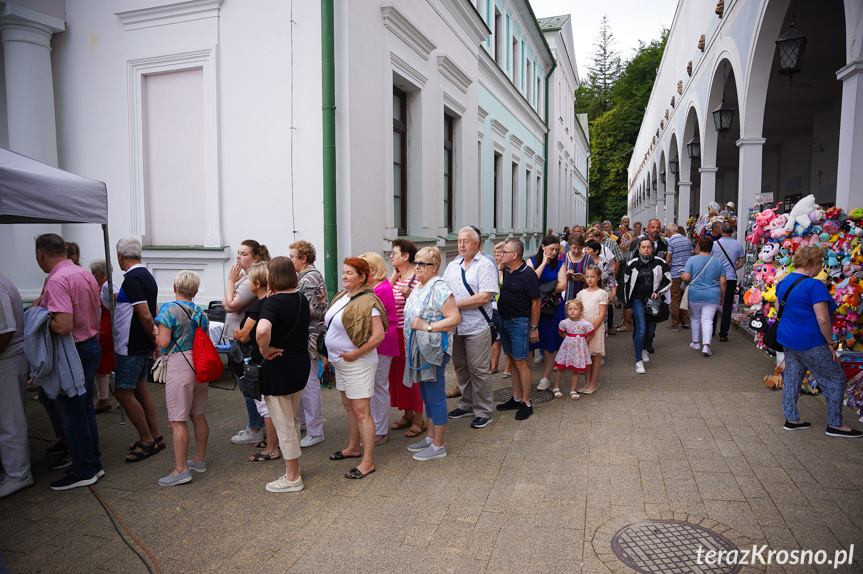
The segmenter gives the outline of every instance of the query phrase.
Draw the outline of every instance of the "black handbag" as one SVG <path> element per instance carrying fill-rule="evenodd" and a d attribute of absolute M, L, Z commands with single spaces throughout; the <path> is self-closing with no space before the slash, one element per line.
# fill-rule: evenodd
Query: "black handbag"
<path fill-rule="evenodd" d="M 350 298 L 347 304 L 341 309 L 335 313 L 333 315 L 327 324 L 326 328 L 318 336 L 316 343 L 316 349 L 318 354 L 324 358 L 328 358 L 328 352 L 325 341 L 327 331 L 332 322 L 338 314 L 343 311 L 350 303 L 360 296 L 370 293 L 369 291 L 364 291 L 364 292 L 357 294 Z"/>
<path fill-rule="evenodd" d="M 540 284 L 540 314 L 544 316 L 555 316 L 557 312 L 558 307 L 561 303 L 561 298 L 559 294 L 555 292 L 557 284 L 557 279 Z"/>
<path fill-rule="evenodd" d="M 806 278 L 806 276 L 800 276 L 789 288 L 786 292 L 782 300 L 777 307 L 777 315 L 775 320 L 764 332 L 762 338 L 763 344 L 770 349 L 777 352 L 784 352 L 784 346 L 778 342 L 778 332 L 779 322 L 784 309 L 785 303 L 794 287 Z"/>
<path fill-rule="evenodd" d="M 227 362 L 230 370 L 235 377 L 243 377 L 245 373 L 244 368 L 245 359 L 249 358 L 251 354 L 251 345 L 242 343 L 233 339 L 230 344 L 230 348 L 227 354 Z"/>
<path fill-rule="evenodd" d="M 670 316 L 670 307 L 663 299 L 647 299 L 645 306 L 645 316 L 646 320 L 655 323 L 665 322 Z"/>
<path fill-rule="evenodd" d="M 479 309 L 485 320 L 486 320 L 491 332 L 491 340 L 492 344 L 497 340 L 498 336 L 498 331 L 496 326 L 485 310 L 484 306 L 480 306 Z M 475 295 L 473 291 L 466 280 L 466 276 L 464 268 L 461 268 L 462 280 L 465 287 L 471 296 Z"/>

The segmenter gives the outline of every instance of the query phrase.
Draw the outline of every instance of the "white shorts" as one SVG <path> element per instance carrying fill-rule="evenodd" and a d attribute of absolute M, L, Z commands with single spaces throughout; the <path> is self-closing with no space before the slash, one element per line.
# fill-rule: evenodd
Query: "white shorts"
<path fill-rule="evenodd" d="M 377 367 L 377 363 L 372 363 L 361 360 L 357 360 L 351 363 L 343 359 L 333 363 L 336 375 L 336 386 L 337 390 L 345 392 L 348 399 L 360 399 L 369 398 L 374 395 L 375 375 Z"/>

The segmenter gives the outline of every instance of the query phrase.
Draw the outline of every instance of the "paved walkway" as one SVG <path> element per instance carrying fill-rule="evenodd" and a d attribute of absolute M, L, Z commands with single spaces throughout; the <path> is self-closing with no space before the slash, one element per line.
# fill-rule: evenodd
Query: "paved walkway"
<path fill-rule="evenodd" d="M 131 531 L 154 555 L 162 572 L 324 572 L 338 570 L 369 572 L 632 572 L 611 553 L 610 538 L 623 526 L 652 518 L 685 521 L 711 528 L 742 548 L 765 543 L 772 549 L 836 550 L 856 545 L 853 566 L 743 568 L 743 572 L 860 572 L 863 561 L 863 441 L 825 437 L 826 413 L 822 397 L 802 396 L 799 410 L 814 427 L 800 432 L 782 431 L 781 394 L 766 389 L 761 378 L 773 369 L 770 360 L 736 332 L 710 359 L 687 347 L 689 331 L 673 333 L 660 327 L 647 375 L 635 375 L 630 336 L 623 334 L 607 339 L 608 359 L 600 378 L 600 392 L 572 403 L 568 398 L 536 406 L 534 417 L 520 423 L 504 412 L 487 428 L 473 431 L 465 418 L 448 425 L 448 458 L 423 463 L 412 460 L 401 430 L 376 451 L 377 473 L 357 482 L 341 476 L 354 464 L 326 460 L 329 453 L 346 445 L 346 423 L 336 390 L 323 389 L 326 442 L 305 450 L 301 463 L 306 490 L 297 494 L 269 494 L 263 486 L 284 472 L 283 462 L 252 464 L 244 461 L 254 448 L 229 444 L 229 436 L 244 426 L 245 412 L 240 393 L 211 389 L 208 414 L 211 430 L 208 472 L 177 488 L 160 488 L 155 481 L 173 468 L 171 449 L 139 464 L 124 464 L 125 446 L 136 439 L 132 425 L 120 426 L 117 411 L 99 416 L 106 476 L 95 486 Z M 11 572 L 146 572 L 138 558 L 120 540 L 90 489 L 54 493 L 47 486 L 61 471 L 46 472 L 45 441 L 31 440 L 36 485 L 0 502 L 0 549 Z M 27 401 L 30 424 L 45 435 L 51 430 L 38 402 Z M 153 384 L 160 420 L 165 421 L 164 390 Z M 863 426 L 847 408 L 844 421 L 857 429 Z"/>

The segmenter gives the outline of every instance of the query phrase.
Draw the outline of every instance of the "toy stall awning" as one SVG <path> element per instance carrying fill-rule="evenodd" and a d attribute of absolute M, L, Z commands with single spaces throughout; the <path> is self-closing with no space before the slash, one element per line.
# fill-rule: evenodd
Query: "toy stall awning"
<path fill-rule="evenodd" d="M 107 224 L 108 218 L 107 189 L 104 183 L 78 176 L 0 147 L 0 223 L 78 223 Z"/>

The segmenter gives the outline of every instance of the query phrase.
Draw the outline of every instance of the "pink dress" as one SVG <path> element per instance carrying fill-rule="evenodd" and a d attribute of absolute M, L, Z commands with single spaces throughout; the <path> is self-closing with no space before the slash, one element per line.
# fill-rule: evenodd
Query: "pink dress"
<path fill-rule="evenodd" d="M 583 319 L 576 321 L 565 319 L 559 323 L 559 332 L 565 338 L 555 358 L 555 366 L 560 370 L 570 370 L 581 373 L 586 371 L 587 366 L 591 364 L 591 359 L 586 336 L 594 331 L 593 325 L 588 321 Z"/>

